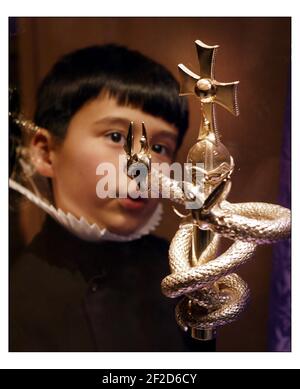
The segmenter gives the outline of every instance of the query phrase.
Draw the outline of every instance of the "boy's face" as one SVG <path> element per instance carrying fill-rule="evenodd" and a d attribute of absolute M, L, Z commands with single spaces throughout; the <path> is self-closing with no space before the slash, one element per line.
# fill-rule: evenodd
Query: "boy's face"
<path fill-rule="evenodd" d="M 56 207 L 73 214 L 78 217 L 82 216 L 90 223 L 96 223 L 101 227 L 106 227 L 112 232 L 125 235 L 132 233 L 146 222 L 152 214 L 159 199 L 138 199 L 138 200 L 115 198 L 100 199 L 96 193 L 96 186 L 101 177 L 96 174 L 96 168 L 100 163 L 109 162 L 115 166 L 118 179 L 119 161 L 119 155 L 125 155 L 123 148 L 130 121 L 134 122 L 135 143 L 134 150 L 139 150 L 139 140 L 141 132 L 141 122 L 145 121 L 153 162 L 163 162 L 172 163 L 176 147 L 176 142 L 178 130 L 170 124 L 159 118 L 145 113 L 136 108 L 118 105 L 115 99 L 103 96 L 85 104 L 73 117 L 69 125 L 66 136 L 62 143 L 52 148 L 49 154 L 49 160 L 51 164 L 51 176 Z M 116 190 L 121 189 L 116 179 Z"/>

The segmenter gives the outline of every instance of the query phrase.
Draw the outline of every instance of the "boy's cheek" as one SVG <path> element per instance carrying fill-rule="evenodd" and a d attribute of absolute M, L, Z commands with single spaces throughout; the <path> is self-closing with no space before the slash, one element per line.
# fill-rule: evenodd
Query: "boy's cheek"
<path fill-rule="evenodd" d="M 116 178 L 118 177 L 119 161 L 117 152 L 112 153 L 111 150 L 104 150 L 101 154 L 98 148 L 79 148 L 76 152 L 62 154 L 56 164 L 56 174 L 60 179 L 59 181 L 61 185 L 68 185 L 69 187 L 76 188 L 76 191 L 81 191 L 81 195 L 85 197 L 86 196 L 94 198 L 96 193 L 96 187 L 100 177 L 96 173 L 98 166 L 102 163 L 106 163 L 108 162 L 114 165 L 116 170 Z"/>
<path fill-rule="evenodd" d="M 118 178 L 120 165 L 119 158 L 121 155 L 124 161 L 125 153 L 122 146 L 118 147 L 110 145 L 103 138 L 87 137 L 78 137 L 76 138 L 69 138 L 63 146 L 57 153 L 54 168 L 56 175 L 61 177 L 60 181 L 62 184 L 64 180 L 86 191 L 92 192 L 94 194 L 99 177 L 96 173 L 97 169 L 101 163 L 111 163 L 115 168 L 116 174 Z"/>
<path fill-rule="evenodd" d="M 92 137 L 88 138 L 79 139 L 76 143 L 77 147 L 72 146 L 68 149 L 66 154 L 65 159 L 71 160 L 73 164 L 80 167 L 85 170 L 85 169 L 93 171 L 95 173 L 97 166 L 101 163 L 112 163 L 116 167 L 118 167 L 119 155 L 126 155 L 122 147 L 113 147 L 107 144 L 104 139 L 100 139 Z"/>

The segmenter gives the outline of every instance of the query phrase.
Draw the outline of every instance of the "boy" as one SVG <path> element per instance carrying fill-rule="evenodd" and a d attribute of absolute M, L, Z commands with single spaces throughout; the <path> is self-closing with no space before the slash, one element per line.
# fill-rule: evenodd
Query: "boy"
<path fill-rule="evenodd" d="M 157 207 L 158 199 L 100 198 L 96 196 L 96 187 L 99 177 L 95 174 L 97 166 L 102 162 L 109 162 L 117 167 L 119 154 L 124 154 L 123 147 L 129 123 L 133 121 L 139 129 L 145 121 L 153 162 L 172 162 L 188 125 L 187 102 L 178 96 L 179 89 L 176 80 L 165 68 L 139 53 L 117 45 L 104 45 L 82 49 L 65 56 L 56 63 L 41 85 L 38 94 L 35 123 L 39 128 L 32 140 L 31 149 L 32 161 L 37 173 L 50 179 L 54 204 L 56 208 L 73 215 L 78 219 L 82 217 L 91 225 L 95 224 L 118 236 L 129 237 L 146 224 Z M 176 325 L 174 314 L 174 302 L 164 297 L 160 290 L 160 282 L 168 272 L 168 242 L 150 234 L 127 242 L 89 242 L 70 232 L 48 217 L 41 231 L 11 269 L 10 290 L 10 351 L 187 351 L 187 341 Z"/>

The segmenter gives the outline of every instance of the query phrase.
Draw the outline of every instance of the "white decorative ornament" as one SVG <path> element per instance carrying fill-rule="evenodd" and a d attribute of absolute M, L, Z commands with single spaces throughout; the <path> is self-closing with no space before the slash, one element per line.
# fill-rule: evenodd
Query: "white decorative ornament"
<path fill-rule="evenodd" d="M 88 241 L 110 241 L 125 242 L 139 239 L 143 236 L 148 234 L 158 226 L 162 217 L 163 208 L 161 203 L 159 203 L 152 215 L 142 228 L 127 236 L 124 236 L 112 233 L 106 228 L 100 228 L 96 223 L 90 224 L 83 216 L 79 219 L 69 212 L 66 213 L 60 209 L 56 209 L 55 207 L 26 188 L 12 179 L 9 179 L 9 187 L 17 191 L 46 212 L 54 219 L 69 231 L 81 239 Z"/>

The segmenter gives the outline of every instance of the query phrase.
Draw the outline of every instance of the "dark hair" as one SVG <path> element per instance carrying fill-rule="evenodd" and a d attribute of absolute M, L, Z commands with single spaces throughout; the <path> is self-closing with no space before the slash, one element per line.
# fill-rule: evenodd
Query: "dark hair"
<path fill-rule="evenodd" d="M 69 123 L 73 115 L 88 101 L 98 96 L 102 91 L 106 91 L 110 96 L 115 97 L 120 105 L 130 105 L 140 109 L 146 113 L 159 117 L 176 127 L 179 131 L 178 141 L 177 145 L 180 145 L 188 126 L 188 107 L 186 98 L 179 97 L 179 87 L 178 83 L 171 73 L 164 67 L 136 51 L 131 50 L 125 47 L 113 44 L 87 47 L 63 56 L 53 67 L 40 86 L 37 97 L 37 106 L 34 120 L 37 125 L 47 129 L 59 138 L 64 138 Z"/>

